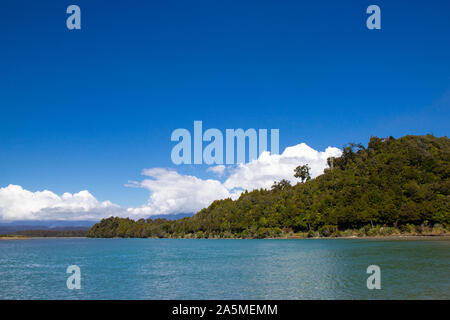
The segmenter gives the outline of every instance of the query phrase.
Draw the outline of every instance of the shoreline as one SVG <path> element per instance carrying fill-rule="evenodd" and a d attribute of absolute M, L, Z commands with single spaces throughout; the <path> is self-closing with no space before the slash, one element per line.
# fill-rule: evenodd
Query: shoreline
<path fill-rule="evenodd" d="M 410 235 L 404 234 L 406 235 L 399 235 L 377 236 L 353 236 L 331 237 L 312 237 L 308 238 L 300 237 L 289 237 L 273 238 L 276 239 L 355 239 L 359 240 L 364 239 L 378 239 L 383 240 L 381 239 L 392 240 L 409 240 L 420 239 L 425 240 L 425 239 L 429 240 L 434 239 L 450 239 L 450 234 L 445 234 L 435 235 L 431 234 L 419 235 Z"/>
<path fill-rule="evenodd" d="M 176 239 L 199 240 L 340 240 L 338 239 L 349 240 L 353 239 L 358 240 L 365 240 L 363 239 L 372 240 L 450 240 L 450 233 L 446 234 L 439 234 L 435 235 L 431 234 L 419 235 L 399 235 L 377 236 L 353 236 L 331 237 L 312 237 L 290 236 L 281 237 L 263 238 L 123 238 L 119 237 L 107 238 L 75 237 L 34 237 L 22 236 L 0 237 L 0 240 L 28 240 L 51 239 L 55 240 L 58 239 Z"/>
<path fill-rule="evenodd" d="M 42 239 L 78 239 L 89 238 L 87 237 L 40 237 L 22 236 L 13 236 L 9 237 L 0 237 L 0 240 L 25 240 Z"/>
<path fill-rule="evenodd" d="M 31 238 L 24 236 L 14 236 L 6 237 L 2 236 L 1 235 L 0 240 L 26 240 Z"/>

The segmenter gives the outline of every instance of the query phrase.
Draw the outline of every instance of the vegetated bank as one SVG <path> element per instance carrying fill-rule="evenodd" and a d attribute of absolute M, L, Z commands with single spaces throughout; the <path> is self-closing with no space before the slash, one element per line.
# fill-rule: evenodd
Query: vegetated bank
<path fill-rule="evenodd" d="M 28 237 L 27 236 L 11 234 L 0 234 L 0 240 L 17 240 L 28 239 Z"/>
<path fill-rule="evenodd" d="M 13 234 L 20 236 L 31 237 L 56 237 L 60 238 L 73 237 L 86 237 L 88 230 L 88 229 L 39 229 L 35 230 L 23 230 L 17 231 Z"/>
<path fill-rule="evenodd" d="M 30 230 L 20 230 L 10 233 L 4 234 L 0 234 L 0 239 L 7 240 L 25 239 L 36 238 L 73 238 L 86 237 L 88 229 L 34 229 Z"/>
<path fill-rule="evenodd" d="M 296 167 L 295 176 L 302 180 L 294 186 L 285 180 L 275 182 L 270 190 L 262 189 L 244 193 L 236 200 L 227 199 L 214 201 L 211 205 L 193 216 L 172 221 L 164 219 L 141 219 L 136 221 L 126 218 L 111 217 L 96 224 L 88 231 L 87 236 L 104 238 L 117 237 L 218 238 L 267 238 L 290 237 L 389 236 L 398 234 L 417 235 L 437 235 L 448 234 L 450 229 L 450 140 L 446 137 L 408 135 L 398 139 L 372 137 L 367 147 L 351 144 L 345 146 L 341 157 L 327 159 L 328 167 L 322 175 L 310 180 L 308 166 Z"/>

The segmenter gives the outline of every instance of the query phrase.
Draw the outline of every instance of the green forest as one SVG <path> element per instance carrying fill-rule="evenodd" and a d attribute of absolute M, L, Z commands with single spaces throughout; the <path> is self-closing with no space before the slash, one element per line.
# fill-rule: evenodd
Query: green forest
<path fill-rule="evenodd" d="M 299 182 L 293 186 L 286 180 L 275 182 L 270 190 L 262 189 L 244 193 L 236 200 L 227 199 L 215 201 L 191 217 L 176 220 L 156 219 L 141 219 L 136 221 L 127 218 L 109 217 L 94 225 L 88 232 L 87 236 L 104 238 L 117 237 L 204 238 L 253 238 L 308 237 L 373 236 L 403 234 L 447 234 L 450 227 L 450 140 L 446 137 L 408 135 L 397 139 L 372 137 L 367 146 L 351 143 L 343 147 L 342 157 L 327 159 L 328 167 L 323 174 L 311 180 L 308 165 L 300 165 L 292 172 Z"/>

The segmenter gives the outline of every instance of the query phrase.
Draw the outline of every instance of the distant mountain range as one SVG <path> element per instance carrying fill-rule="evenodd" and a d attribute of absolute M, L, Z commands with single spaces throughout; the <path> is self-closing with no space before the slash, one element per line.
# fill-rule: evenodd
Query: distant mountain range
<path fill-rule="evenodd" d="M 196 213 L 178 213 L 180 214 L 175 214 L 157 215 L 153 215 L 148 218 L 151 219 L 157 219 L 159 218 L 169 220 L 176 220 L 181 219 L 185 217 L 190 217 L 194 215 Z"/>
<path fill-rule="evenodd" d="M 6 222 L 0 223 L 0 234 L 9 234 L 14 233 L 18 231 L 29 230 L 52 230 L 56 229 L 61 230 L 87 230 L 97 222 L 95 221 L 68 221 L 52 220 L 46 221 L 42 220 L 34 221 L 30 221 L 20 221 Z"/>
<path fill-rule="evenodd" d="M 29 230 L 87 230 L 99 221 L 90 221 L 80 220 L 74 221 L 52 220 L 37 220 L 33 221 L 27 220 L 22 220 L 20 221 L 4 222 L 0 222 L 0 234 L 9 234 L 14 233 L 18 231 Z M 175 220 L 180 219 L 185 217 L 189 217 L 193 215 L 193 213 L 181 213 L 179 214 L 157 215 L 148 217 L 151 219 L 155 219 L 162 218 L 169 220 Z"/>

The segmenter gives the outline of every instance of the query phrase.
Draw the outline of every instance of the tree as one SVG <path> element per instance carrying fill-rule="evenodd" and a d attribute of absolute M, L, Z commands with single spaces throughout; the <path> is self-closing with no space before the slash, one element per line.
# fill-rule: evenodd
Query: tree
<path fill-rule="evenodd" d="M 285 179 L 282 179 L 282 180 L 278 182 L 274 182 L 274 183 L 271 188 L 273 190 L 284 190 L 286 187 L 290 187 L 291 185 L 289 181 Z"/>
<path fill-rule="evenodd" d="M 300 178 L 302 183 L 306 182 L 304 181 L 308 181 L 311 179 L 310 172 L 310 168 L 307 163 L 306 165 L 299 166 L 294 169 L 295 175 L 294 173 L 294 177 L 299 178 Z"/>
<path fill-rule="evenodd" d="M 328 157 L 327 160 L 327 164 L 330 169 L 335 167 L 336 159 L 335 157 Z"/>

